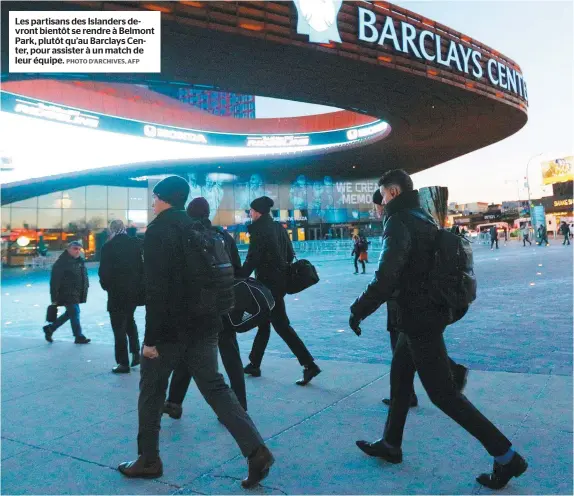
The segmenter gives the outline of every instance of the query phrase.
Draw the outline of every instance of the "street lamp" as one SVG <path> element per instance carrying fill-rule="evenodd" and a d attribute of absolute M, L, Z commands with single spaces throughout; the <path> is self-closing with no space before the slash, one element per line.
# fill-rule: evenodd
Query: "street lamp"
<path fill-rule="evenodd" d="M 528 161 L 526 169 L 526 182 L 528 193 L 528 211 L 532 221 L 531 208 L 531 194 L 529 180 L 529 167 L 532 160 L 544 154 L 542 153 L 538 153 L 530 158 Z"/>

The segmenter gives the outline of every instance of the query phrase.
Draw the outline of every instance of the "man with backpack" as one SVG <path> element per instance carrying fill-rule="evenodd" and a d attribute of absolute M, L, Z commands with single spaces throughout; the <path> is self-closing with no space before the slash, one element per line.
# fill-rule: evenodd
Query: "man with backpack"
<path fill-rule="evenodd" d="M 224 327 L 219 334 L 218 347 L 225 370 L 229 378 L 231 388 L 236 395 L 242 407 L 247 411 L 247 405 L 245 379 L 241 357 L 236 335 L 234 331 Z M 187 214 L 195 223 L 199 223 L 208 230 L 215 230 L 223 236 L 226 251 L 235 271 L 241 267 L 241 261 L 235 241 L 231 235 L 223 230 L 212 227 L 209 217 L 210 213 L 210 205 L 204 197 L 197 197 L 191 201 L 187 208 Z M 171 418 L 178 419 L 182 417 L 182 404 L 192 378 L 192 374 L 183 359 L 175 370 L 172 376 L 167 400 L 164 407 L 164 413 L 168 414 Z"/>
<path fill-rule="evenodd" d="M 411 177 L 403 170 L 392 170 L 382 176 L 379 183 L 386 214 L 383 235 L 383 246 L 375 276 L 365 291 L 351 306 L 350 327 L 360 337 L 360 322 L 373 313 L 397 291 L 398 317 L 401 331 L 393 356 L 391 368 L 391 403 L 382 439 L 374 442 L 357 441 L 357 446 L 368 455 L 382 458 L 391 463 L 401 463 L 403 433 L 409 409 L 412 381 L 416 372 L 433 403 L 479 441 L 494 458 L 493 473 L 480 475 L 477 479 L 479 483 L 492 489 L 499 489 L 505 486 L 511 478 L 521 476 L 527 469 L 527 462 L 511 448 L 511 442 L 456 388 L 449 364 L 443 333 L 447 325 L 461 315 L 453 315 L 453 308 L 436 303 L 441 299 L 448 302 L 473 301 L 472 274 L 458 274 L 457 281 L 462 283 L 450 294 L 445 295 L 442 291 L 453 288 L 445 284 L 438 269 L 446 270 L 444 254 L 466 249 L 465 240 L 438 228 L 432 217 L 421 208 L 418 191 L 414 190 Z"/>
<path fill-rule="evenodd" d="M 253 487 L 266 477 L 275 460 L 252 421 L 218 371 L 218 336 L 222 325 L 219 311 L 233 303 L 233 291 L 225 293 L 219 283 L 225 280 L 230 269 L 233 281 L 232 265 L 226 257 L 222 239 L 204 232 L 183 211 L 189 192 L 189 185 L 182 177 L 170 176 L 158 183 L 153 190 L 153 207 L 156 217 L 148 226 L 144 241 L 144 266 L 146 302 L 146 327 L 141 359 L 140 394 L 138 404 L 139 429 L 138 436 L 138 459 L 121 464 L 117 469 L 127 477 L 154 478 L 163 476 L 163 466 L 159 454 L 159 431 L 169 377 L 181 360 L 185 360 L 202 395 L 234 438 L 248 461 L 248 477 L 241 482 L 244 488 Z"/>
<path fill-rule="evenodd" d="M 302 386 L 306 385 L 321 372 L 307 348 L 290 324 L 286 311 L 284 299 L 287 289 L 287 280 L 289 265 L 293 260 L 295 255 L 291 241 L 285 229 L 278 223 L 274 222 L 270 214 L 274 203 L 271 198 L 264 196 L 254 200 L 251 204 L 250 214 L 253 222 L 248 228 L 250 235 L 250 244 L 246 259 L 238 274 L 239 277 L 248 277 L 254 270 L 258 280 L 269 288 L 275 300 L 275 306 L 271 313 L 271 321 L 259 327 L 249 358 L 250 362 L 244 369 L 245 373 L 257 377 L 261 375 L 260 367 L 270 336 L 270 325 L 273 324 L 274 329 L 285 342 L 304 368 L 302 379 L 295 383 Z"/>
<path fill-rule="evenodd" d="M 386 303 L 387 305 L 387 331 L 389 332 L 391 348 L 393 355 L 400 335 L 399 315 L 400 309 L 397 303 L 396 298 L 399 291 L 395 291 L 394 297 L 389 298 Z M 461 393 L 464 389 L 467 382 L 468 370 L 465 366 L 455 363 L 449 356 L 448 360 L 456 387 Z M 381 217 L 383 212 L 383 199 L 380 190 L 375 190 L 372 201 L 374 202 L 378 217 Z M 413 382 L 410 398 L 410 407 L 418 407 L 418 399 L 414 390 L 414 384 Z M 385 398 L 381 401 L 387 405 L 391 406 L 391 398 Z M 455 235 L 460 235 L 460 232 L 454 232 Z"/>

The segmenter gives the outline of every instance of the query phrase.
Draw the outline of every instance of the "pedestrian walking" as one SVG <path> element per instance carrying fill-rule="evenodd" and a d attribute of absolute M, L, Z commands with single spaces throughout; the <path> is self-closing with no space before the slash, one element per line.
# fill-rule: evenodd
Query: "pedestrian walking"
<path fill-rule="evenodd" d="M 50 286 L 51 301 L 53 305 L 65 307 L 65 312 L 52 323 L 43 327 L 46 341 L 53 343 L 53 333 L 69 319 L 76 344 L 86 344 L 92 341 L 83 334 L 80 321 L 80 304 L 86 303 L 88 294 L 89 282 L 87 271 L 84 260 L 81 256 L 82 244 L 77 241 L 72 241 L 54 264 L 51 271 Z"/>
<path fill-rule="evenodd" d="M 561 225 L 561 232 L 564 237 L 563 245 L 570 245 L 570 233 L 571 233 L 569 225 L 565 222 L 563 221 Z"/>
<path fill-rule="evenodd" d="M 399 294 L 399 290 L 394 293 L 387 302 L 387 331 L 389 332 L 391 349 L 394 356 L 394 354 L 400 333 L 400 307 L 397 300 Z M 453 378 L 457 389 L 462 392 L 466 386 L 468 375 L 468 370 L 465 366 L 455 363 L 449 356 L 448 359 Z M 378 216 L 381 217 L 383 210 L 383 198 L 380 190 L 376 190 L 373 196 L 373 202 L 376 208 Z M 410 407 L 418 407 L 418 399 L 414 389 L 414 380 L 413 382 L 410 397 Z M 381 401 L 390 407 L 393 398 L 385 398 Z M 452 230 L 455 235 L 462 235 L 460 231 Z"/>
<path fill-rule="evenodd" d="M 271 324 L 304 368 L 302 379 L 295 381 L 297 385 L 305 386 L 321 372 L 314 359 L 301 339 L 290 324 L 286 311 L 285 300 L 288 267 L 295 255 L 291 241 L 285 229 L 280 224 L 273 221 L 270 212 L 274 204 L 271 198 L 264 196 L 254 200 L 251 204 L 250 212 L 252 224 L 247 227 L 250 234 L 250 242 L 247 257 L 242 267 L 238 273 L 239 277 L 248 277 L 255 270 L 256 278 L 270 290 L 275 300 L 275 306 L 271 313 L 271 321 L 259 327 L 249 356 L 250 362 L 244 369 L 244 373 L 257 377 L 261 375 L 261 364 L 270 336 L 270 328 Z"/>
<path fill-rule="evenodd" d="M 144 263 L 146 306 L 146 326 L 141 361 L 140 394 L 138 404 L 139 429 L 138 436 L 138 459 L 118 465 L 119 472 L 129 477 L 154 478 L 163 476 L 163 466 L 159 453 L 159 435 L 162 413 L 170 374 L 184 359 L 201 393 L 223 424 L 232 435 L 248 461 L 248 477 L 242 481 L 242 487 L 251 488 L 266 477 L 274 459 L 252 421 L 218 371 L 217 345 L 219 333 L 222 327 L 220 309 L 233 303 L 233 291 L 231 286 L 231 297 L 224 300 L 212 292 L 213 285 L 225 280 L 229 264 L 208 265 L 203 257 L 207 248 L 220 248 L 201 244 L 201 250 L 190 244 L 198 238 L 205 241 L 208 233 L 194 230 L 199 228 L 183 211 L 190 189 L 187 181 L 177 176 L 170 176 L 158 183 L 153 190 L 153 210 L 157 216 L 148 226 L 144 241 Z M 189 285 L 191 274 L 198 276 L 197 284 Z M 207 273 L 214 277 L 206 281 Z"/>
<path fill-rule="evenodd" d="M 219 352 L 232 389 L 244 410 L 247 411 L 247 404 L 245 380 L 242 361 L 235 331 L 223 327 L 219 333 L 218 344 Z M 173 372 L 170 384 L 168 397 L 163 411 L 172 418 L 179 419 L 182 415 L 182 405 L 192 378 L 192 374 L 183 359 Z M 207 229 L 215 229 L 209 220 L 210 208 L 208 201 L 202 197 L 197 197 L 191 201 L 187 208 L 187 213 L 193 222 L 200 223 Z M 227 253 L 236 272 L 241 268 L 241 262 L 235 239 L 225 230 L 216 229 L 223 236 Z"/>
<path fill-rule="evenodd" d="M 353 240 L 354 244 L 351 256 L 354 256 L 355 275 L 359 273 L 358 262 L 360 262 L 362 267 L 362 273 L 365 274 L 366 272 L 365 259 L 366 261 L 367 247 L 366 243 L 359 235 L 354 235 Z"/>
<path fill-rule="evenodd" d="M 498 242 L 498 230 L 496 225 L 490 228 L 491 249 L 491 251 L 492 251 L 495 244 L 496 244 L 496 249 L 499 249 Z"/>
<path fill-rule="evenodd" d="M 140 364 L 140 346 L 137 327 L 134 316 L 137 306 L 144 304 L 143 257 L 142 244 L 138 239 L 128 236 L 124 223 L 120 219 L 111 221 L 108 229 L 109 233 L 109 239 L 102 247 L 99 271 L 98 270 L 101 288 L 108 293 L 107 309 L 110 315 L 111 326 L 114 334 L 116 366 L 111 371 L 117 374 L 130 373 L 130 365 L 128 349 L 132 356 L 131 368 Z"/>
<path fill-rule="evenodd" d="M 529 233 L 529 228 L 526 224 L 522 229 L 523 243 L 523 247 L 525 247 L 527 242 L 528 242 L 530 246 L 532 245 L 531 241 L 529 239 L 530 231 Z"/>
<path fill-rule="evenodd" d="M 545 246 L 549 246 L 549 243 L 547 235 L 547 231 L 546 227 L 542 224 L 540 224 L 538 230 L 539 243 L 537 244 L 541 245 L 545 242 Z"/>
<path fill-rule="evenodd" d="M 409 409 L 412 381 L 416 372 L 433 403 L 479 441 L 494 458 L 493 473 L 480 475 L 477 479 L 479 483 L 492 489 L 499 489 L 505 486 L 511 478 L 521 476 L 527 469 L 527 462 L 511 448 L 512 444 L 455 386 L 448 362 L 443 333 L 451 317 L 451 309 L 433 303 L 428 283 L 429 271 L 432 266 L 438 229 L 432 217 L 421 208 L 418 191 L 414 190 L 410 176 L 405 171 L 393 170 L 383 175 L 379 182 L 386 212 L 382 250 L 375 276 L 364 292 L 351 306 L 350 326 L 357 335 L 361 334 L 360 323 L 399 290 L 397 298 L 401 330 L 391 364 L 391 403 L 382 439 L 374 442 L 357 441 L 357 446 L 368 455 L 379 457 L 391 463 L 401 463 L 403 433 Z"/>

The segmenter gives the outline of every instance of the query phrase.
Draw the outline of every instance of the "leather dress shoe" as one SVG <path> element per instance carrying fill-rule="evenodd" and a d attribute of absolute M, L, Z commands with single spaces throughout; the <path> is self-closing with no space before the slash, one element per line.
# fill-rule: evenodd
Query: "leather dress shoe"
<path fill-rule="evenodd" d="M 248 375 L 250 375 L 254 377 L 260 377 L 261 375 L 261 369 L 251 363 L 248 364 L 248 365 L 244 367 L 244 373 Z"/>
<path fill-rule="evenodd" d="M 45 338 L 47 342 L 52 343 L 53 343 L 52 334 L 53 336 L 53 331 L 52 331 L 50 326 L 48 325 L 43 327 L 43 330 L 45 334 Z"/>
<path fill-rule="evenodd" d="M 308 384 L 312 379 L 321 373 L 321 369 L 314 363 L 313 364 L 304 368 L 303 373 L 303 379 L 296 381 L 296 385 L 304 386 Z"/>
<path fill-rule="evenodd" d="M 248 458 L 248 477 L 241 482 L 242 487 L 247 489 L 255 486 L 267 477 L 270 468 L 274 463 L 274 458 L 271 452 L 265 445 L 260 445 Z"/>
<path fill-rule="evenodd" d="M 362 440 L 356 441 L 356 445 L 365 453 L 370 456 L 382 458 L 387 461 L 394 464 L 402 463 L 402 448 L 394 448 L 388 447 L 381 439 L 372 443 Z"/>
<path fill-rule="evenodd" d="M 409 408 L 410 406 L 410 408 L 419 406 L 418 405 L 418 399 L 415 393 L 411 397 Z M 384 398 L 382 401 L 384 404 L 390 406 L 391 402 L 391 399 L 389 398 Z"/>
<path fill-rule="evenodd" d="M 139 365 L 140 365 L 140 354 L 138 353 L 133 353 L 132 358 L 131 367 L 135 367 Z"/>
<path fill-rule="evenodd" d="M 493 467 L 493 471 L 489 474 L 484 473 L 475 479 L 482 485 L 495 490 L 504 488 L 512 477 L 519 477 L 527 470 L 528 464 L 523 457 L 516 453 L 508 464 L 503 465 L 495 461 Z"/>
<path fill-rule="evenodd" d="M 84 336 L 80 336 L 75 338 L 75 344 L 87 344 L 91 342 L 91 339 L 87 338 Z"/>
<path fill-rule="evenodd" d="M 166 402 L 164 405 L 163 409 L 163 413 L 165 413 L 169 415 L 172 419 L 180 419 L 182 415 L 182 406 L 178 404 L 170 402 Z"/>
<path fill-rule="evenodd" d="M 157 478 L 163 476 L 163 465 L 161 460 L 159 457 L 154 461 L 150 463 L 146 463 L 145 459 L 140 455 L 137 460 L 123 463 L 119 465 L 118 470 L 124 475 L 131 478 Z"/>
<path fill-rule="evenodd" d="M 130 373 L 130 367 L 126 365 L 117 365 L 116 367 L 112 368 L 112 373 L 117 374 L 123 374 Z"/>

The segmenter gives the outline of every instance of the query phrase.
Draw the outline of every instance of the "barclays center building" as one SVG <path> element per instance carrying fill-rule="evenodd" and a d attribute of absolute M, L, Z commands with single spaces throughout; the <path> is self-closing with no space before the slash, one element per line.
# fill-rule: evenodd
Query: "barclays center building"
<path fill-rule="evenodd" d="M 1 146 L 2 260 L 7 265 L 21 265 L 41 251 L 58 252 L 71 240 L 82 240 L 88 258 L 97 259 L 109 221 L 122 218 L 132 235 L 142 235 L 151 219 L 151 190 L 162 177 L 176 173 L 190 182 L 191 197 L 202 196 L 209 200 L 212 222 L 233 232 L 238 242 L 248 242 L 246 225 L 250 201 L 265 194 L 274 200 L 273 217 L 286 225 L 293 240 L 345 239 L 357 229 L 374 234 L 380 229 L 371 201 L 378 177 L 388 169 L 401 168 L 413 174 L 507 138 L 526 125 L 528 112 L 527 87 L 519 65 L 496 50 L 448 26 L 387 2 L 333 1 L 317 12 L 316 2 L 87 2 L 73 1 L 12 1 L 3 6 L 1 16 L 2 106 L 3 138 Z M 130 10 L 156 11 L 161 23 L 161 70 L 153 73 L 10 72 L 9 16 L 11 11 Z M 319 105 L 317 112 L 262 112 L 264 99 L 269 110 L 278 98 L 294 109 L 302 102 Z M 437 190 L 428 197 L 435 203 L 447 203 L 445 190 Z"/>

